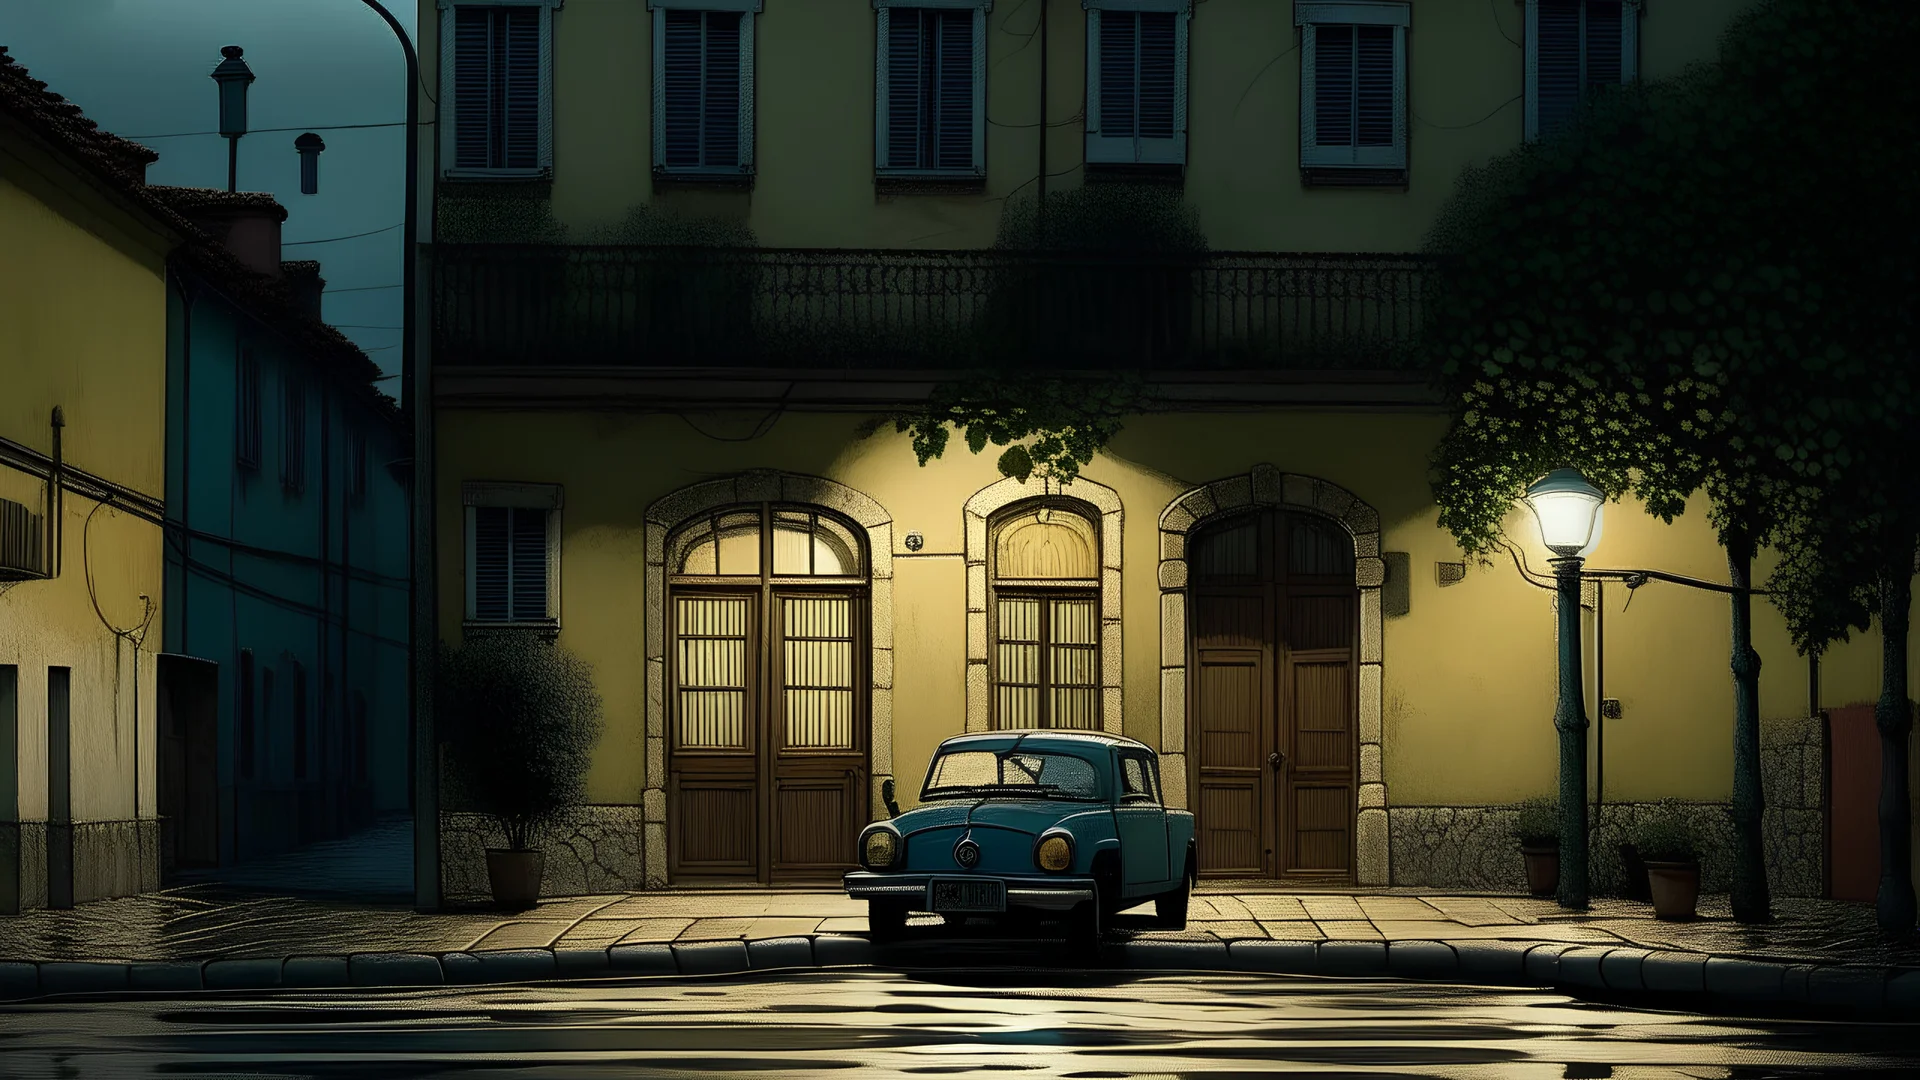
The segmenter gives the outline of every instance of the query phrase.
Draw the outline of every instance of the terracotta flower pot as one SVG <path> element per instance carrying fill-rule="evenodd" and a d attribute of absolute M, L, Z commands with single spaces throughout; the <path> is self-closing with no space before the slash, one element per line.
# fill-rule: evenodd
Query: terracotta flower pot
<path fill-rule="evenodd" d="M 486 854 L 487 870 L 493 898 L 500 907 L 507 910 L 523 910 L 537 904 L 544 868 L 544 852 L 537 850 L 520 851 L 501 849 L 487 849 Z"/>
<path fill-rule="evenodd" d="M 1700 867 L 1697 861 L 1670 861 L 1646 860 L 1645 864 L 1652 904 L 1657 918 L 1664 920 L 1689 920 L 1695 917 L 1699 886 Z"/>
<path fill-rule="evenodd" d="M 1525 860 L 1527 880 L 1531 895 L 1538 897 L 1552 896 L 1556 893 L 1559 873 L 1559 849 L 1557 844 L 1541 845 L 1522 845 L 1521 849 Z"/>

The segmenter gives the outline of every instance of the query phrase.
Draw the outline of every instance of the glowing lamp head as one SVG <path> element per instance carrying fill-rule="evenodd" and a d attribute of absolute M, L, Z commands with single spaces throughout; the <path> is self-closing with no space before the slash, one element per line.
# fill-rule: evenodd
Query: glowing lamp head
<path fill-rule="evenodd" d="M 869 869 L 884 869 L 893 865 L 898 853 L 898 839 L 891 829 L 879 828 L 868 833 L 862 844 L 862 858 Z"/>
<path fill-rule="evenodd" d="M 237 138 L 247 133 L 247 89 L 256 78 L 243 58 L 243 48 L 231 44 L 221 49 L 223 59 L 211 74 L 218 85 L 219 95 L 220 134 L 229 138 Z"/>
<path fill-rule="evenodd" d="M 1576 469 L 1558 469 L 1527 488 L 1525 500 L 1538 522 L 1545 545 L 1559 557 L 1584 557 L 1598 539 L 1600 510 L 1604 500 L 1604 494 L 1592 485 Z"/>

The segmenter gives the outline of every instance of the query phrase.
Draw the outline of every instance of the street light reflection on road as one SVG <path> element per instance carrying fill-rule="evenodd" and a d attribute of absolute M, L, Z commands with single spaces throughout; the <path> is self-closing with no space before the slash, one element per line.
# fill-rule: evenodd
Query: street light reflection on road
<path fill-rule="evenodd" d="M 1234 974 L 1137 976 L 1116 971 L 956 970 L 906 972 L 852 970 L 720 979 L 644 979 L 376 993 L 343 991 L 32 1003 L 0 1015 L 8 1075 L 488 1078 L 678 1075 L 836 1076 L 961 1075 L 1012 1070 L 1034 1077 L 1274 1076 L 1321 1072 L 1403 1077 L 1916 1075 L 1920 1045 L 1911 1026 L 1713 1019 L 1579 1002 L 1551 992 Z"/>

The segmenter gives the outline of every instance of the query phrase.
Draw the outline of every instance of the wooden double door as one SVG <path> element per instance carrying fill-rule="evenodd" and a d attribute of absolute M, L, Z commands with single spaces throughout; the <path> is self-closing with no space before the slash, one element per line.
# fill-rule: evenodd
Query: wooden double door
<path fill-rule="evenodd" d="M 1210 876 L 1350 880 L 1354 865 L 1358 602 L 1351 537 L 1336 523 L 1316 516 L 1268 509 L 1225 519 L 1196 530 L 1189 549 L 1189 782 L 1198 836 L 1199 872 Z"/>
<path fill-rule="evenodd" d="M 670 596 L 674 665 L 668 744 L 669 872 L 676 881 L 731 880 L 767 883 L 830 879 L 855 866 L 857 832 L 868 819 L 868 747 L 867 598 L 865 590 L 775 586 L 752 588 L 675 588 Z"/>

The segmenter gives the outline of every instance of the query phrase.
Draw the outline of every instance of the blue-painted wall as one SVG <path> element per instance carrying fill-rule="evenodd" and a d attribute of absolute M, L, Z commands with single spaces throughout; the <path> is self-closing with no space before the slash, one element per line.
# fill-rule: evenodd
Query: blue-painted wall
<path fill-rule="evenodd" d="M 169 520 L 164 649 L 219 664 L 218 757 L 219 852 L 222 866 L 346 833 L 375 815 L 408 809 L 407 656 L 407 494 L 399 474 L 388 466 L 408 453 L 399 421 L 301 347 L 251 315 L 219 289 L 177 270 L 169 282 L 167 513 Z M 306 386 L 304 491 L 290 491 L 282 484 L 283 390 L 290 377 Z M 237 450 L 241 350 L 251 350 L 259 371 L 259 451 L 257 467 L 242 466 Z M 238 710 L 241 649 L 252 651 L 255 706 L 253 769 L 249 778 L 239 766 Z M 304 776 L 296 769 L 295 665 L 305 668 L 306 748 Z M 358 498 L 349 495 L 348 470 L 354 433 L 367 440 L 366 491 Z M 366 700 L 366 777 L 356 776 L 353 728 L 355 694 Z"/>

